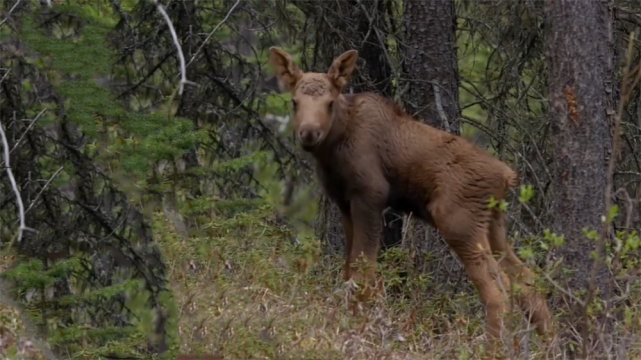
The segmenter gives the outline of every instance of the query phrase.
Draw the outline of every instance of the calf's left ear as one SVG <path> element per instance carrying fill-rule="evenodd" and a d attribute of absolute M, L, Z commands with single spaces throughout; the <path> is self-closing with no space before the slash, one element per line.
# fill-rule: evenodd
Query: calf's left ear
<path fill-rule="evenodd" d="M 358 58 L 358 50 L 350 50 L 345 52 L 335 59 L 332 64 L 327 74 L 330 78 L 337 89 L 341 92 L 348 82 L 355 65 Z"/>

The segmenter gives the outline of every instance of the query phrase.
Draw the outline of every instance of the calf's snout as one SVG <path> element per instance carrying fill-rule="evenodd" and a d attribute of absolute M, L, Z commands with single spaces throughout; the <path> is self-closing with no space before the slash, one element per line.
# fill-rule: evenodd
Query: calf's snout
<path fill-rule="evenodd" d="M 308 146 L 312 146 L 317 144 L 320 140 L 322 135 L 322 131 L 317 127 L 306 127 L 300 129 L 298 133 L 299 139 L 303 145 Z"/>

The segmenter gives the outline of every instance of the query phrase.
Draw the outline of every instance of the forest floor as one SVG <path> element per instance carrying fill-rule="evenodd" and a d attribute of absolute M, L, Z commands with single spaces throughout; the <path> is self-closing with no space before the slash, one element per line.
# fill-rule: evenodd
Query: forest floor
<path fill-rule="evenodd" d="M 20 317 L 19 311 L 17 309 L 0 302 L 0 360 L 9 354 L 19 354 L 23 356 L 23 359 L 34 359 L 43 360 L 47 358 L 39 353 L 33 346 L 31 342 Z M 14 259 L 14 256 L 7 256 L 0 254 L 0 273 L 4 272 Z"/>
<path fill-rule="evenodd" d="M 292 245 L 287 230 L 266 223 L 259 214 L 240 214 L 232 218 L 214 220 L 202 229 L 207 236 L 199 238 L 185 238 L 172 227 L 161 212 L 154 215 L 154 233 L 168 267 L 179 319 L 180 353 L 222 353 L 226 359 L 478 359 L 485 345 L 483 314 L 477 296 L 434 291 L 429 294 L 407 285 L 400 286 L 401 296 L 381 296 L 375 305 L 355 315 L 349 311 L 342 276 L 342 259 L 321 259 L 318 243 Z M 16 349 L 17 339 L 28 340 L 16 310 L 0 303 L 0 355 L 3 347 Z M 509 339 L 520 359 L 541 358 L 538 336 L 521 336 Z M 384 269 L 388 288 L 395 277 L 395 268 Z M 27 349 L 26 358 L 45 359 L 33 349 Z M 10 258 L 0 256 L 0 272 L 9 264 Z"/>
<path fill-rule="evenodd" d="M 373 306 L 356 315 L 349 311 L 342 274 L 342 259 L 321 259 L 319 243 L 293 246 L 285 229 L 271 226 L 256 216 L 244 214 L 231 219 L 215 220 L 205 229 L 208 238 L 182 238 L 177 231 L 165 232 L 159 240 L 163 250 L 164 259 L 170 270 L 171 280 L 179 316 L 181 353 L 189 353 L 197 349 L 209 353 L 218 352 L 231 359 L 479 359 L 485 346 L 484 317 L 477 295 L 419 291 L 416 284 L 398 286 L 394 296 L 381 296 Z M 511 336 L 506 341 L 512 348 L 514 359 L 541 359 L 540 340 L 536 335 L 524 335 L 522 331 L 519 336 Z M 379 271 L 384 272 L 388 290 L 398 278 L 398 267 L 383 265 Z M 166 223 L 161 214 L 155 222 Z M 431 288 L 428 283 L 420 288 Z"/>

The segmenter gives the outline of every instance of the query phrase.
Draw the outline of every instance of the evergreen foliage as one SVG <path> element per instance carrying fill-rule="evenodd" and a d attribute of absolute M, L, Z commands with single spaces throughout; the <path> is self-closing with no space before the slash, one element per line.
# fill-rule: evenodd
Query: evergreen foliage
<path fill-rule="evenodd" d="M 104 174 L 88 160 L 91 155 L 101 164 L 119 163 L 125 171 L 144 174 L 151 163 L 180 156 L 184 149 L 191 147 L 201 134 L 191 131 L 191 121 L 184 119 L 176 119 L 160 114 L 136 114 L 126 111 L 112 99 L 109 89 L 96 83 L 94 77 L 109 70 L 110 49 L 105 46 L 105 36 L 113 26 L 85 6 L 58 5 L 36 17 L 38 5 L 31 4 L 30 8 L 22 9 L 17 34 L 27 48 L 23 57 L 17 56 L 9 60 L 10 67 L 23 70 L 10 75 L 4 85 L 3 107 L 33 118 L 44 107 L 31 97 L 28 110 L 20 107 L 21 90 L 42 97 L 42 90 L 51 91 L 48 116 L 28 130 L 3 115 L 3 124 L 14 137 L 24 131 L 31 146 L 15 143 L 18 153 L 12 165 L 18 175 L 28 170 L 32 176 L 51 178 L 57 166 L 64 170 L 51 186 L 38 189 L 42 195 L 34 199 L 33 208 L 27 219 L 38 231 L 37 235 L 29 236 L 19 245 L 4 241 L 5 251 L 16 251 L 20 255 L 3 277 L 12 284 L 16 294 L 25 300 L 25 305 L 50 345 L 59 353 L 95 357 L 104 352 L 145 353 L 175 345 L 176 314 L 160 256 L 141 217 Z M 119 156 L 100 156 L 109 152 L 96 152 L 95 144 L 100 132 L 96 119 L 117 118 L 116 124 L 129 133 L 128 141 L 115 142 L 110 149 Z M 3 211 L 4 224 L 12 224 L 16 211 Z M 54 129 L 56 137 L 41 137 L 45 126 Z M 60 260 L 46 260 L 52 252 L 66 253 Z M 71 184 L 72 196 L 62 194 L 59 187 Z M 7 240 L 13 238 L 11 230 L 2 227 Z M 89 136 L 89 141 L 78 136 L 78 130 Z M 111 255 L 96 253 L 100 249 L 109 251 Z M 47 227 L 47 217 L 56 222 Z M 32 164 L 20 160 L 30 156 Z M 19 80 L 20 87 L 11 88 Z M 46 140 L 34 143 L 35 138 Z M 66 213 L 67 220 L 59 218 Z"/>
<path fill-rule="evenodd" d="M 81 132 L 85 136 L 69 135 L 75 142 L 72 156 L 59 154 L 65 147 L 54 140 L 31 153 L 42 167 L 38 172 L 42 178 L 52 177 L 51 185 L 41 191 L 52 198 L 61 197 L 60 188 L 79 185 L 86 192 L 71 197 L 112 193 L 110 182 L 114 181 L 128 196 L 127 204 L 109 205 L 115 216 L 109 215 L 110 225 L 101 231 L 99 225 L 86 224 L 100 235 L 99 243 L 114 238 L 121 245 L 107 245 L 115 258 L 124 256 L 136 262 L 137 247 L 152 240 L 136 238 L 142 229 L 125 225 L 132 211 L 131 204 L 137 204 L 148 210 L 158 206 L 157 200 L 180 193 L 175 165 L 188 151 L 218 135 L 203 128 L 194 131 L 192 119 L 176 116 L 175 91 L 158 106 L 148 108 L 139 101 L 118 99 L 104 82 L 123 71 L 132 72 L 130 67 L 112 67 L 114 53 L 107 40 L 117 24 L 110 7 L 104 1 L 102 10 L 97 10 L 87 1 L 74 4 L 56 5 L 45 10 L 41 4 L 32 3 L 20 10 L 20 20 L 9 34 L 4 28 L 3 35 L 16 35 L 27 48 L 23 56 L 9 59 L 7 65 L 24 67 L 29 74 L 20 78 L 21 91 L 32 92 L 30 106 L 24 109 L 26 117 L 34 118 L 45 106 L 49 109 L 28 132 L 27 137 L 37 137 L 48 127 L 54 126 L 60 138 L 63 132 Z M 154 352 L 159 340 L 172 348 L 163 355 L 171 357 L 175 350 L 175 312 L 172 297 L 166 292 L 168 284 L 150 284 L 151 279 L 139 271 L 154 262 L 137 264 L 135 272 L 120 265 L 106 271 L 110 258 L 92 255 L 93 245 L 86 249 L 86 240 L 69 238 L 45 244 L 41 236 L 29 240 L 38 244 L 38 250 L 4 242 L 6 251 L 16 251 L 20 255 L 3 277 L 11 283 L 16 295 L 22 298 L 32 319 L 44 330 L 43 336 L 56 351 L 83 357 L 94 357 L 99 354 L 114 353 L 121 355 Z M 179 216 L 193 216 L 216 211 L 232 215 L 244 210 L 251 212 L 267 203 L 259 197 L 218 199 L 203 195 L 180 201 Z M 269 161 L 271 152 L 250 150 L 259 148 L 250 144 L 246 154 L 223 160 L 214 159 L 209 167 L 193 166 L 186 170 L 185 176 L 204 178 L 247 171 L 255 164 Z M 70 259 L 46 260 L 48 252 L 67 248 L 71 250 Z M 78 205 L 88 210 L 86 205 L 63 200 L 59 202 L 60 212 L 74 213 Z M 33 99 L 41 96 L 43 82 L 55 93 L 50 102 L 38 102 Z M 267 94 L 268 110 L 284 112 L 284 103 Z M 98 164 L 100 175 L 96 177 L 84 159 L 90 157 Z M 161 174 L 153 169 L 173 164 L 174 171 Z M 42 228 L 36 226 L 39 216 L 30 216 L 28 221 L 42 233 Z M 8 225 L 16 212 L 9 209 L 4 213 Z M 158 331 L 157 322 L 167 321 L 167 330 Z M 11 229 L 2 227 L 7 239 L 14 237 Z M 53 288 L 54 296 L 43 300 L 36 293 L 51 294 Z M 38 202 L 31 213 L 43 214 Z M 108 272 L 106 279 L 91 272 Z M 154 276 L 163 277 L 161 266 Z M 47 152 L 56 154 L 50 157 L 44 156 Z M 59 165 L 64 171 L 54 172 Z M 279 167 L 266 167 L 268 172 Z M 8 81 L 18 80 L 10 75 Z M 279 201 L 272 196 L 272 204 Z M 20 156 L 29 156 L 24 150 Z"/>

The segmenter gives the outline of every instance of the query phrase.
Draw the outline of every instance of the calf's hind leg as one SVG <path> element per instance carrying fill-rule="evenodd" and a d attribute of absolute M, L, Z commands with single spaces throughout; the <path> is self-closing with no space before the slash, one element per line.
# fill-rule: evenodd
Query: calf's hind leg
<path fill-rule="evenodd" d="M 499 270 L 499 265 L 491 255 L 489 242 L 487 238 L 487 230 L 479 230 L 464 237 L 456 238 L 444 236 L 448 244 L 457 254 L 464 265 L 466 273 L 478 292 L 486 311 L 486 328 L 488 343 L 488 354 L 493 355 L 499 342 L 502 323 L 502 315 L 506 312 L 507 304 L 505 295 L 501 287 L 505 289 L 509 288 L 509 278 Z M 500 278 L 501 284 L 497 283 Z"/>
<path fill-rule="evenodd" d="M 517 298 L 517 302 L 524 312 L 530 316 L 531 323 L 536 326 L 537 333 L 541 336 L 547 336 L 552 329 L 552 324 L 551 315 L 546 303 L 545 297 L 533 288 L 534 274 L 517 256 L 506 238 L 507 234 L 505 226 L 505 214 L 503 211 L 496 209 L 493 214 L 489 229 L 489 235 L 490 245 L 493 253 L 499 260 L 501 267 L 509 277 L 511 282 L 519 285 Z"/>
<path fill-rule="evenodd" d="M 452 210 L 450 206 L 439 207 L 439 203 L 434 203 L 428 208 L 437 227 L 450 247 L 454 250 L 465 267 L 465 271 L 477 290 L 486 311 L 486 330 L 488 342 L 488 356 L 493 357 L 500 339 L 502 316 L 506 311 L 507 307 L 506 298 L 501 288 L 509 290 L 509 278 L 499 270 L 498 262 L 491 256 L 491 250 L 488 237 L 487 221 L 474 216 L 469 212 L 463 209 L 456 209 Z M 501 286 L 497 283 L 501 280 Z"/>

